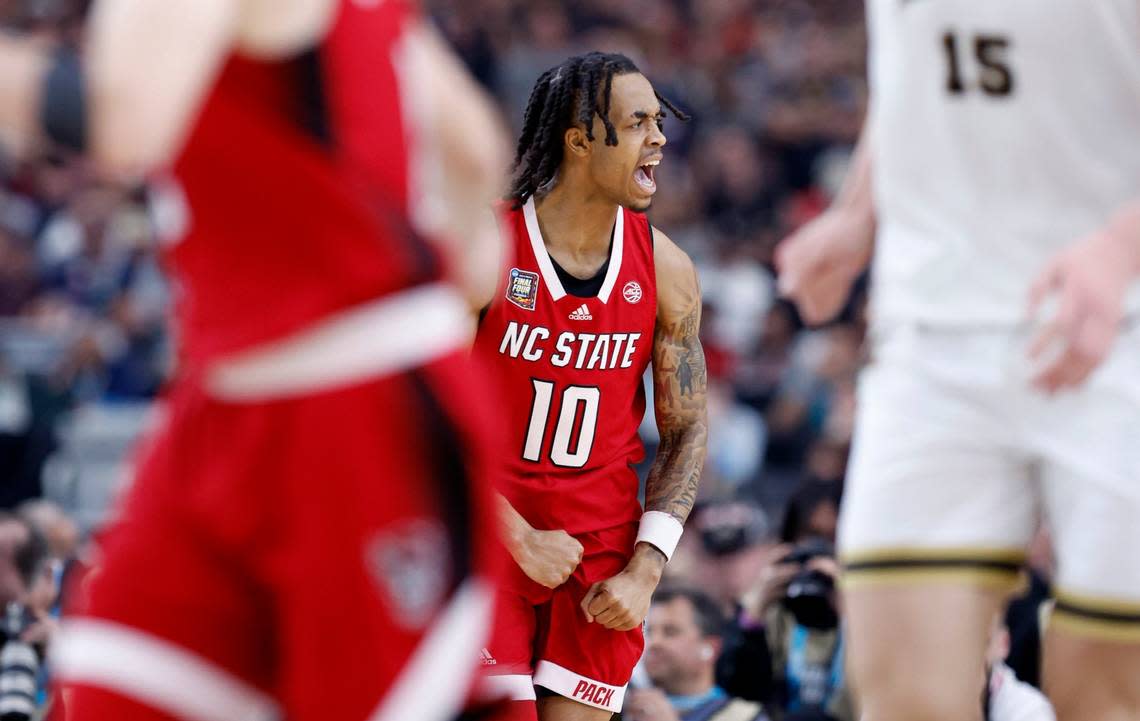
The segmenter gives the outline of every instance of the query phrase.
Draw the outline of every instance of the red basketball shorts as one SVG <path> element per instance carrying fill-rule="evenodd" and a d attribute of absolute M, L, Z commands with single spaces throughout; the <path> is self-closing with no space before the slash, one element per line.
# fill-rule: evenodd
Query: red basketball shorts
<path fill-rule="evenodd" d="M 493 447 L 479 433 L 496 425 L 480 416 L 477 385 L 465 361 L 453 355 L 417 369 L 317 392 L 258 402 L 222 401 L 191 379 L 172 392 L 163 426 L 142 452 L 139 472 L 118 519 L 101 544 L 102 560 L 80 594 L 80 609 L 62 631 L 54 663 L 71 721 L 290 719 L 294 721 L 404 721 L 449 718 L 467 697 L 490 623 L 493 591 L 486 580 L 494 531 L 483 485 L 481 451 Z"/>
<path fill-rule="evenodd" d="M 584 547 L 583 559 L 571 576 L 562 586 L 552 590 L 533 582 L 511 561 L 497 600 L 493 637 L 481 654 L 487 693 L 505 695 L 515 700 L 534 700 L 536 685 L 590 706 L 620 713 L 626 686 L 645 646 L 641 627 L 627 632 L 610 630 L 588 621 L 579 605 L 590 587 L 621 572 L 631 557 L 638 530 L 637 521 L 614 528 L 575 536 Z"/>

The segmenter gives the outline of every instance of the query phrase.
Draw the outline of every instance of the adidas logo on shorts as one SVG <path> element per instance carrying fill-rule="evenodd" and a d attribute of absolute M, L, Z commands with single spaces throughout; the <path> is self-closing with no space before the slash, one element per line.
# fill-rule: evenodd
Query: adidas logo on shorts
<path fill-rule="evenodd" d="M 480 656 L 482 666 L 487 666 L 496 665 L 497 661 L 490 653 L 486 647 L 481 649 Z"/>
<path fill-rule="evenodd" d="M 586 304 L 583 304 L 569 314 L 569 319 L 574 320 L 592 320 L 592 317 Z"/>

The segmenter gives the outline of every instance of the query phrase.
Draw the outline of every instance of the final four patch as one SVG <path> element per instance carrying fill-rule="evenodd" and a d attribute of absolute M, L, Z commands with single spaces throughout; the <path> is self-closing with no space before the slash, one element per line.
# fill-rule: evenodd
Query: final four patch
<path fill-rule="evenodd" d="M 539 283 L 539 277 L 538 273 L 512 268 L 509 273 L 506 294 L 506 299 L 520 308 L 533 311 L 536 305 Z"/>

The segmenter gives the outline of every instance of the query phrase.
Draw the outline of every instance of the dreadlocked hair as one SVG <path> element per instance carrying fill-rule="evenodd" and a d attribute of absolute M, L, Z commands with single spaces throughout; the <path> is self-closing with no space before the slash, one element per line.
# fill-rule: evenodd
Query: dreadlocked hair
<path fill-rule="evenodd" d="M 576 122 L 584 127 L 588 139 L 593 141 L 593 116 L 600 116 L 606 132 L 605 143 L 611 146 L 618 145 L 617 135 L 609 116 L 613 76 L 641 72 L 626 55 L 593 52 L 572 57 L 541 74 L 535 84 L 526 107 L 512 170 L 512 182 L 508 197 L 517 208 L 553 179 L 563 160 L 563 138 L 565 131 Z M 690 117 L 668 100 L 655 91 L 656 98 L 667 111 L 682 121 L 687 121 Z"/>

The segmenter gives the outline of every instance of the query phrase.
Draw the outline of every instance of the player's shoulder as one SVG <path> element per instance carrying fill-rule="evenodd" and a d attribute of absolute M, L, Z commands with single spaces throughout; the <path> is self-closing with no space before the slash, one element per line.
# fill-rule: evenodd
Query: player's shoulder
<path fill-rule="evenodd" d="M 695 266 L 689 255 L 666 234 L 655 226 L 651 226 L 654 240 L 653 252 L 657 277 L 660 286 L 662 280 L 681 282 L 690 278 L 695 278 Z"/>
<path fill-rule="evenodd" d="M 700 290 L 695 265 L 687 253 L 682 249 L 667 235 L 654 226 L 654 259 L 658 304 L 658 315 L 663 318 L 678 313 L 687 314 L 695 302 L 699 306 Z"/>

